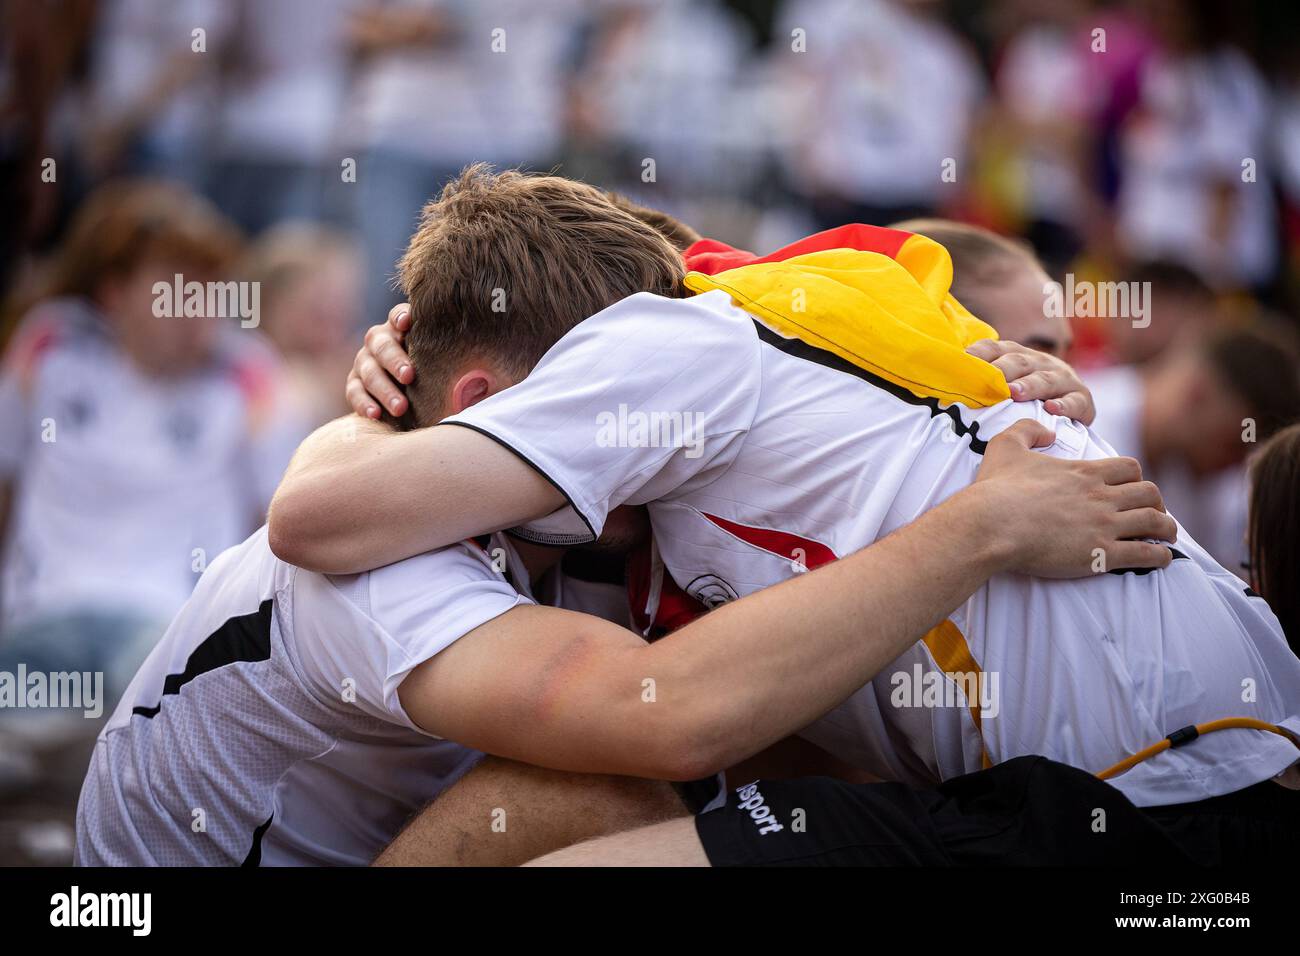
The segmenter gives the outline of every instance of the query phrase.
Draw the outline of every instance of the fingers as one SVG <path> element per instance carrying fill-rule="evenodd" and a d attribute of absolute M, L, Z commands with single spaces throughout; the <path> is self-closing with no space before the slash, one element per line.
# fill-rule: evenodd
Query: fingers
<path fill-rule="evenodd" d="M 377 337 L 373 353 L 383 368 L 402 384 L 410 384 L 414 378 L 414 371 L 407 353 L 396 340 L 388 336 Z"/>
<path fill-rule="evenodd" d="M 386 372 L 367 349 L 363 348 L 359 351 L 354 364 L 354 373 L 359 377 L 361 385 L 374 401 L 380 403 L 395 416 L 399 416 L 405 412 L 407 405 L 406 399 Z"/>
<path fill-rule="evenodd" d="M 1095 404 L 1091 392 L 1070 365 L 1060 362 L 1050 370 L 1036 371 L 1009 385 L 1014 398 L 1020 400 L 1041 399 L 1047 411 L 1089 425 L 1094 421 L 1096 414 Z M 1023 385 L 1021 389 L 1017 391 L 1017 384 Z"/>
<path fill-rule="evenodd" d="M 1082 463 L 1085 467 L 1095 472 L 1107 485 L 1118 485 L 1141 481 L 1142 477 L 1141 466 L 1135 459 L 1126 457 L 1103 459 Z"/>
<path fill-rule="evenodd" d="M 1008 376 L 1008 385 L 1013 398 L 1018 401 L 1043 400 L 1058 398 L 1070 393 L 1074 389 L 1075 383 L 1073 376 L 1059 368 L 1039 368 L 1012 379 L 1009 372 L 1003 369 L 1004 374 Z M 1000 363 L 1008 363 L 1014 356 L 1006 356 L 994 363 L 995 367 L 1001 367 Z"/>
<path fill-rule="evenodd" d="M 1052 367 L 1061 361 L 1054 356 L 1042 351 L 1030 348 L 1012 340 L 997 340 L 985 339 L 976 342 L 966 348 L 967 352 L 1001 368 L 1004 362 L 1014 369 L 1022 368 L 1027 371 L 1031 369 Z"/>
<path fill-rule="evenodd" d="M 1021 348 L 1017 343 L 1004 340 L 983 339 L 978 341 L 967 347 L 966 351 L 987 362 L 993 363 L 997 358 L 1011 351 Z"/>
<path fill-rule="evenodd" d="M 1048 368 L 1047 364 L 1037 360 L 1028 352 L 1012 352 L 1000 356 L 992 360 L 992 364 L 1002 372 L 1009 385 L 1013 386 L 1024 379 L 1032 373 Z M 1013 396 L 1015 391 L 1013 387 Z"/>
<path fill-rule="evenodd" d="M 1091 395 L 1085 392 L 1072 392 L 1060 397 L 1044 400 L 1043 408 L 1051 414 L 1060 416 L 1089 425 L 1095 416 L 1095 410 Z"/>
<path fill-rule="evenodd" d="M 355 372 L 350 372 L 345 388 L 345 396 L 348 403 L 354 412 L 364 417 L 377 420 L 380 416 L 381 410 L 366 391 L 359 378 Z"/>
<path fill-rule="evenodd" d="M 1018 401 L 1041 400 L 1060 397 L 1082 388 L 1082 383 L 1070 367 L 1049 354 L 1026 349 L 1002 355 L 991 363 L 1004 374 L 1013 397 Z"/>
<path fill-rule="evenodd" d="M 1150 538 L 1171 542 L 1177 539 L 1177 525 L 1173 518 L 1162 511 L 1151 508 L 1123 511 L 1116 516 L 1117 537 L 1128 539 Z"/>
<path fill-rule="evenodd" d="M 1025 449 L 1050 446 L 1055 439 L 1054 430 L 1032 419 L 1021 419 L 1010 426 L 990 441 L 990 445 L 1005 443 L 1013 443 Z"/>
<path fill-rule="evenodd" d="M 1087 387 L 1082 386 L 1058 400 L 1063 403 L 1069 403 L 1069 410 L 1058 414 L 1065 414 L 1072 419 L 1087 426 L 1091 426 L 1096 418 L 1097 411 L 1093 395 Z"/>
<path fill-rule="evenodd" d="M 402 384 L 410 384 L 414 377 L 414 371 L 407 354 L 402 347 L 400 336 L 393 333 L 388 325 L 370 326 L 365 335 L 365 349 L 378 360 L 380 366 Z"/>
<path fill-rule="evenodd" d="M 1144 508 L 1152 508 L 1161 512 L 1165 511 L 1162 495 L 1158 487 L 1152 481 L 1140 481 L 1131 483 L 1112 486 L 1112 499 L 1120 510 L 1134 510 Z"/>
<path fill-rule="evenodd" d="M 388 314 L 387 324 L 400 336 L 408 332 L 411 326 L 410 309 L 409 303 L 401 303 L 391 308 Z"/>
<path fill-rule="evenodd" d="M 1041 400 L 1048 411 L 1088 425 L 1095 419 L 1096 409 L 1091 393 L 1072 367 L 1055 356 L 1008 341 L 983 340 L 969 347 L 968 352 L 989 362 L 1002 371 L 1013 399 L 1020 401 Z"/>
<path fill-rule="evenodd" d="M 1172 560 L 1172 554 L 1169 548 L 1164 545 L 1141 541 L 1119 541 L 1106 549 L 1107 567 L 1114 569 L 1141 569 L 1146 568 L 1159 569 L 1168 566 Z"/>
<path fill-rule="evenodd" d="M 357 413 L 370 418 L 380 418 L 380 404 L 395 416 L 402 415 L 409 404 L 395 382 L 408 385 L 413 382 L 415 375 L 413 366 L 402 345 L 405 333 L 411 326 L 409 303 L 402 303 L 390 310 L 385 324 L 370 327 L 365 334 L 365 344 L 358 352 L 345 388 L 345 396 L 349 404 Z"/>

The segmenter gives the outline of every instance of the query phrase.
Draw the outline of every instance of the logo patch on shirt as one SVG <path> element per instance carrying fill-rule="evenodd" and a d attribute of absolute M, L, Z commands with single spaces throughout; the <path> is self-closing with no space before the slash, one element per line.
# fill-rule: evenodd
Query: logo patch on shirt
<path fill-rule="evenodd" d="M 688 595 L 711 609 L 715 608 L 738 598 L 736 590 L 723 579 L 713 574 L 705 574 L 696 578 L 687 586 L 686 591 Z"/>

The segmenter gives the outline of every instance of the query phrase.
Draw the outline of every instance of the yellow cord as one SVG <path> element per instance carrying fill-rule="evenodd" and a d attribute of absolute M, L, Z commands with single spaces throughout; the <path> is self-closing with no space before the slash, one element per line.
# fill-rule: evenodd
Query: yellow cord
<path fill-rule="evenodd" d="M 1292 732 L 1272 724 L 1252 718 L 1237 717 L 1217 720 L 1185 728 L 1144 749 L 1096 775 L 1100 780 L 1106 780 L 1125 772 L 1138 764 L 1167 750 L 1176 745 L 1182 745 L 1202 735 L 1220 730 L 1236 728 L 1249 729 L 1269 732 L 1285 737 L 1300 749 L 1300 740 Z"/>

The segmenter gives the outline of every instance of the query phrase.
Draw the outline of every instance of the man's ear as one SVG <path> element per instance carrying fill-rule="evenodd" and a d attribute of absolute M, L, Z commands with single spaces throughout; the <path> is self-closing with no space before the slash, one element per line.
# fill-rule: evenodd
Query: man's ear
<path fill-rule="evenodd" d="M 453 384 L 450 397 L 451 403 L 451 414 L 456 414 L 488 397 L 505 386 L 500 377 L 488 369 L 476 368 L 461 375 Z"/>

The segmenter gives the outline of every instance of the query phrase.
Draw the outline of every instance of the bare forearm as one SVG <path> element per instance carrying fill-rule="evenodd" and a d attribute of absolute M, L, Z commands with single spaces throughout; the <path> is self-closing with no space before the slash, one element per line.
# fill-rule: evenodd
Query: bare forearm
<path fill-rule="evenodd" d="M 384 489 L 392 486 L 372 479 L 366 464 L 394 459 L 401 437 L 387 426 L 352 415 L 326 424 L 308 436 L 295 454 L 271 502 L 268 519 L 270 547 L 283 560 L 313 570 L 343 574 L 366 569 L 346 566 L 353 562 L 364 562 L 371 557 L 380 557 L 389 528 L 371 521 L 375 510 L 396 505 Z"/>
<path fill-rule="evenodd" d="M 737 762 L 807 725 L 859 689 L 1007 564 L 1008 550 L 994 520 L 997 510 L 977 485 L 865 550 L 795 579 L 745 597 L 707 615 L 651 646 L 588 630 L 576 619 L 564 639 L 539 656 L 528 683 L 509 695 L 489 695 L 500 655 L 488 656 L 474 673 L 459 671 L 455 688 L 429 688 L 426 698 L 444 701 L 461 692 L 473 703 L 492 699 L 492 716 L 434 726 L 433 731 L 490 752 L 575 772 L 611 773 L 676 780 L 699 779 Z M 546 614 L 546 609 L 526 609 L 516 641 L 547 626 L 527 614 Z M 497 730 L 490 739 L 473 736 L 484 725 Z"/>
<path fill-rule="evenodd" d="M 385 565 L 457 541 L 539 517 L 559 506 L 563 499 L 553 487 L 512 453 L 471 430 L 449 426 L 399 433 L 375 421 L 349 416 L 320 427 L 299 448 L 273 500 L 269 519 L 271 548 L 283 560 L 313 570 L 331 573 L 354 573 Z M 482 489 L 474 497 L 446 491 L 466 488 Z M 481 480 L 484 473 L 494 475 L 492 483 Z"/>
<path fill-rule="evenodd" d="M 517 607 L 480 627 L 414 670 L 399 690 L 411 718 L 429 732 L 498 755 L 566 770 L 681 780 L 699 778 L 740 760 L 807 724 L 851 695 L 1000 571 L 1067 578 L 1094 575 L 1099 554 L 1115 568 L 1162 568 L 1171 560 L 1169 548 L 1145 539 L 1174 540 L 1177 525 L 1161 510 L 1158 489 L 1140 480 L 1140 467 L 1133 460 L 1061 461 L 1034 451 L 1054 439 L 1052 430 L 1026 419 L 990 440 L 974 483 L 908 526 L 850 557 L 741 599 L 650 646 L 610 623 L 555 608 Z"/>
<path fill-rule="evenodd" d="M 681 722 L 680 742 L 704 761 L 687 769 L 695 777 L 740 760 L 812 721 L 849 696 L 939 622 L 1005 565 L 1006 556 L 977 485 L 906 527 L 853 556 L 721 608 L 644 650 L 645 676 L 654 678 L 658 705 L 677 711 Z"/>
<path fill-rule="evenodd" d="M 685 808 L 668 783 L 625 777 L 564 773 L 488 756 L 482 763 L 415 817 L 395 840 L 375 861 L 376 866 L 514 866 L 551 851 L 599 836 L 685 815 Z"/>

